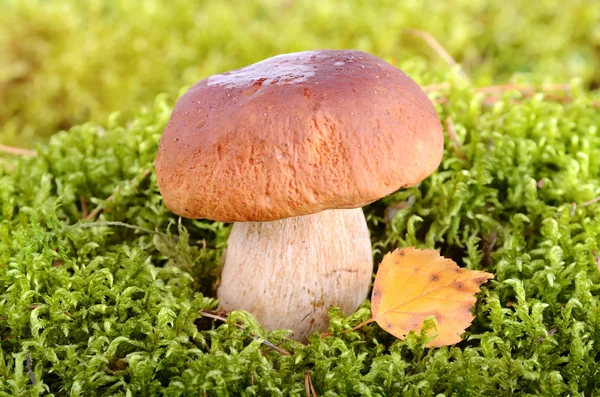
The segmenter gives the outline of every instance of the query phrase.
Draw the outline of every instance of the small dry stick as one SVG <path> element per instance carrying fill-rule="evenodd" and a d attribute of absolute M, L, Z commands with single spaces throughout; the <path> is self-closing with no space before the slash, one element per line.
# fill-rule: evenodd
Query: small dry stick
<path fill-rule="evenodd" d="M 530 92 L 537 92 L 560 91 L 569 91 L 572 87 L 568 84 L 546 84 L 539 86 L 534 85 L 530 84 L 506 84 L 502 85 L 496 85 L 481 87 L 475 89 L 476 92 L 493 94 L 496 93 L 501 93 L 515 90 L 523 93 Z"/>
<path fill-rule="evenodd" d="M 89 211 L 86 197 L 84 196 L 80 197 L 81 207 L 82 218 L 85 219 L 86 219 L 89 214 Z"/>
<path fill-rule="evenodd" d="M 27 362 L 27 369 L 31 383 L 35 386 L 36 385 L 36 381 L 35 376 L 33 369 L 33 365 L 31 355 L 28 353 L 26 358 Z"/>
<path fill-rule="evenodd" d="M 286 337 L 286 338 L 282 340 L 276 345 L 275 346 L 279 347 L 279 345 L 280 345 L 286 341 L 290 340 L 289 339 L 289 337 Z M 273 348 L 268 347 L 261 353 L 264 355 L 269 352 Z"/>
<path fill-rule="evenodd" d="M 305 392 L 307 397 L 312 397 L 310 396 L 318 397 L 313 385 L 310 371 L 306 369 L 305 374 Z"/>
<path fill-rule="evenodd" d="M 545 99 L 552 101 L 566 103 L 572 103 L 574 99 L 573 97 L 569 96 L 559 95 L 545 94 Z M 600 101 L 593 101 L 588 105 L 594 108 L 600 108 Z"/>
<path fill-rule="evenodd" d="M 281 354 L 291 356 L 291 353 L 277 346 L 272 343 L 257 336 L 250 334 L 253 338 L 257 340 L 261 339 L 261 343 L 278 352 Z M 227 322 L 227 318 L 204 311 L 199 311 L 200 314 L 205 317 L 210 318 L 224 322 Z M 240 330 L 244 330 L 245 328 L 239 324 L 235 324 Z"/>
<path fill-rule="evenodd" d="M 524 98 L 529 98 L 539 93 L 544 94 L 545 100 L 566 103 L 571 103 L 575 99 L 567 92 L 571 90 L 570 84 L 564 84 L 544 84 L 540 85 L 522 84 L 511 84 L 497 85 L 474 88 L 475 92 L 484 94 L 483 103 L 483 107 L 491 107 L 500 100 L 499 95 L 509 91 L 517 91 L 521 93 Z M 450 89 L 451 85 L 447 82 L 444 82 L 436 84 L 428 85 L 422 87 L 424 92 L 444 91 Z M 436 103 L 443 104 L 447 103 L 449 99 L 445 96 L 434 99 Z M 600 101 L 591 101 L 590 106 L 594 108 L 600 108 Z M 554 92 L 564 91 L 564 94 L 555 94 Z M 517 100 L 514 100 L 510 103 L 521 103 Z"/>
<path fill-rule="evenodd" d="M 355 331 L 375 321 L 375 319 L 371 318 L 361 323 L 350 329 L 343 330 L 339 333 L 344 334 L 350 332 Z M 331 332 L 327 332 L 320 335 L 320 339 L 322 339 L 328 336 L 332 336 L 333 335 Z"/>
<path fill-rule="evenodd" d="M 6 153 L 8 154 L 25 156 L 32 157 L 37 155 L 37 151 L 27 149 L 10 146 L 4 145 L 0 145 L 0 152 Z"/>
<path fill-rule="evenodd" d="M 140 175 L 138 175 L 131 180 L 129 181 L 130 185 L 135 185 L 133 184 L 138 183 L 148 175 L 151 173 L 151 169 L 147 169 Z M 97 208 L 90 213 L 85 218 L 84 216 L 84 220 L 90 220 L 94 218 L 103 210 L 102 206 L 98 206 Z M 114 199 L 114 195 L 110 195 L 105 201 L 106 202 L 112 202 Z"/>
<path fill-rule="evenodd" d="M 507 84 L 486 86 L 474 88 L 475 92 L 486 94 L 501 94 L 510 91 L 518 91 L 522 93 L 534 93 L 543 92 L 541 93 L 560 91 L 569 91 L 572 87 L 568 84 L 545 84 L 541 85 L 525 84 L 514 84 L 511 83 Z M 422 86 L 423 91 L 428 92 L 446 90 L 451 88 L 451 84 L 448 82 L 443 82 Z"/>
<path fill-rule="evenodd" d="M 492 253 L 497 240 L 497 234 L 496 230 L 493 230 L 492 232 L 488 234 L 484 240 L 483 245 L 483 261 L 488 265 L 492 263 L 491 256 Z"/>
<path fill-rule="evenodd" d="M 424 92 L 426 93 L 438 91 L 446 90 L 450 88 L 450 83 L 448 82 L 444 82 L 440 83 L 427 85 L 421 87 Z"/>
<path fill-rule="evenodd" d="M 476 88 L 476 91 L 481 93 L 493 95 L 513 90 L 519 91 L 526 98 L 532 97 L 539 93 L 543 93 L 546 100 L 564 103 L 571 103 L 575 99 L 567 93 L 572 87 L 568 84 L 545 84 L 540 86 L 530 85 L 507 84 L 505 85 L 500 85 Z M 483 104 L 492 105 L 499 100 L 497 97 L 486 97 Z M 596 108 L 600 107 L 600 101 L 592 101 L 590 104 L 591 107 Z M 566 91 L 562 95 L 552 93 L 558 91 Z"/>
<path fill-rule="evenodd" d="M 452 66 L 458 67 L 458 73 L 460 77 L 467 81 L 470 81 L 466 74 L 454 59 L 438 41 L 430 34 L 422 30 L 416 29 L 410 29 L 406 28 L 404 32 L 414 36 L 420 37 L 422 39 L 447 63 Z"/>
<path fill-rule="evenodd" d="M 595 198 L 594 198 L 579 205 L 582 207 L 585 207 L 593 204 L 600 201 L 600 196 Z"/>
<path fill-rule="evenodd" d="M 461 149 L 462 148 L 462 144 L 459 140 L 453 123 L 451 118 L 449 117 L 445 119 L 445 124 L 448 135 L 452 143 L 453 148 L 457 156 L 458 157 L 463 160 L 470 164 L 468 160 L 463 153 Z"/>
<path fill-rule="evenodd" d="M 455 147 L 462 147 L 462 145 L 458 138 L 457 133 L 456 135 L 456 130 L 452 121 L 450 117 L 446 118 L 445 123 L 449 137 Z"/>
<path fill-rule="evenodd" d="M 95 210 L 90 213 L 85 218 L 84 216 L 84 220 L 90 220 L 94 218 L 102 211 L 102 207 L 100 206 L 98 206 Z M 113 195 L 111 195 L 104 201 L 108 202 L 112 202 L 113 198 Z"/>

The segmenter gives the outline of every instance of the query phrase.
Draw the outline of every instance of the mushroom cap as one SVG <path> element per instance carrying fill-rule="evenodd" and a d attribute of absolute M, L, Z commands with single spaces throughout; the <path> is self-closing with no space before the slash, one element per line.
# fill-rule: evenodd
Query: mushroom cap
<path fill-rule="evenodd" d="M 439 165 L 443 152 L 443 134 L 440 122 L 432 103 L 416 83 L 400 70 L 373 55 L 353 50 L 322 50 L 279 55 L 246 67 L 207 78 L 192 86 L 178 101 L 161 139 L 156 160 L 157 182 L 166 206 L 176 214 L 189 218 L 205 218 L 226 222 L 270 221 L 337 208 L 358 208 L 384 197 L 403 187 L 414 186 L 433 172 Z"/>

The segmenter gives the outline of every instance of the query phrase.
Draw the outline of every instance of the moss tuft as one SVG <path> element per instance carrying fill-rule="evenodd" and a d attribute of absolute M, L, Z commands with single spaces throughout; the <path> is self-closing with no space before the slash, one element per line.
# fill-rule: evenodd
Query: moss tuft
<path fill-rule="evenodd" d="M 475 309 L 476 317 L 463 342 L 448 348 L 426 349 L 424 333 L 399 342 L 373 324 L 340 336 L 340 332 L 370 317 L 369 301 L 348 317 L 332 309 L 330 330 L 335 336 L 322 339 L 314 334 L 307 346 L 286 339 L 287 330 L 266 333 L 247 312 L 235 312 L 225 324 L 201 317 L 200 312 L 215 309 L 214 282 L 230 226 L 204 221 L 180 220 L 164 209 L 152 170 L 158 140 L 172 109 L 173 98 L 163 95 L 129 122 L 114 113 L 102 127 L 89 123 L 55 135 L 33 158 L 3 157 L 0 171 L 0 396 L 43 394 L 85 396 L 134 395 L 217 395 L 304 395 L 304 379 L 307 369 L 319 395 L 400 395 L 404 396 L 461 395 L 594 395 L 600 388 L 600 274 L 598 267 L 600 232 L 600 204 L 582 205 L 600 194 L 600 114 L 592 103 L 592 95 L 579 91 L 571 103 L 558 103 L 537 95 L 527 99 L 511 91 L 491 105 L 472 87 L 455 82 L 446 97 L 437 107 L 442 119 L 451 120 L 457 138 L 447 139 L 444 160 L 438 171 L 416 188 L 403 190 L 365 208 L 377 260 L 385 252 L 402 246 L 435 247 L 464 266 L 494 273 L 497 278 L 484 286 Z M 428 76 L 418 59 L 401 66 L 426 82 L 452 81 L 452 76 Z M 263 337 L 293 354 L 287 357 L 261 343 Z M 83 220 L 98 207 L 97 225 Z M 434 100 L 443 94 L 431 93 Z"/>

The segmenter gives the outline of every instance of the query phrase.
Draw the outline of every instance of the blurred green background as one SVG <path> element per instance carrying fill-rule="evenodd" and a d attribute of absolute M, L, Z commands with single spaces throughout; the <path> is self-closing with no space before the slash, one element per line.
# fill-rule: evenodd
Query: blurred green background
<path fill-rule="evenodd" d="M 400 60 L 413 59 L 425 68 L 449 67 L 419 38 L 403 33 L 403 28 L 423 29 L 434 36 L 459 62 L 475 84 L 484 85 L 514 81 L 565 82 L 578 77 L 585 88 L 596 89 L 600 83 L 600 4 L 594 0 L 525 0 L 503 1 L 468 0 L 442 1 L 352 0 L 340 2 L 325 0 L 227 0 L 205 1 L 183 0 L 89 0 L 0 0 L 0 143 L 30 146 L 43 141 L 53 133 L 87 121 L 103 122 L 110 113 L 119 110 L 128 118 L 145 105 L 150 105 L 158 93 L 178 94 L 181 88 L 209 75 L 245 65 L 279 53 L 322 48 L 354 48 L 367 51 L 384 58 Z"/>

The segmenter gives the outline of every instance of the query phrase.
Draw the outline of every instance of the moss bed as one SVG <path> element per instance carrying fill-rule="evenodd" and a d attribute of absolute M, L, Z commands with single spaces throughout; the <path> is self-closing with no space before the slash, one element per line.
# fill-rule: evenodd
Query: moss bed
<path fill-rule="evenodd" d="M 357 0 L 338 7 L 327 1 L 196 2 L 189 0 L 147 0 L 143 6 L 127 1 L 9 0 L 0 3 L 0 97 L 10 99 L 0 101 L 0 142 L 36 146 L 36 156 L 0 154 L 0 396 L 306 396 L 305 382 L 310 379 L 318 396 L 600 396 L 600 200 L 600 103 L 599 84 L 600 10 L 587 1 L 544 0 L 536 10 L 525 0 L 506 3 L 464 0 L 444 3 L 376 1 L 377 5 Z M 224 321 L 215 320 L 217 276 L 230 224 L 180 219 L 164 208 L 153 170 L 157 145 L 181 87 L 213 73 L 247 64 L 280 52 L 326 47 L 363 49 L 392 61 L 426 88 L 446 128 L 445 158 L 437 171 L 415 188 L 403 190 L 364 208 L 371 232 L 375 262 L 398 246 L 434 247 L 461 266 L 493 273 L 496 278 L 483 286 L 474 309 L 475 319 L 460 343 L 450 347 L 426 349 L 424 332 L 399 341 L 374 324 L 340 335 L 370 317 L 369 300 L 348 317 L 332 308 L 329 338 L 314 334 L 307 345 L 288 340 L 289 330 L 267 332 L 246 312 L 231 312 Z M 471 81 L 462 79 L 419 40 L 399 33 L 404 26 L 427 29 L 461 62 Z"/>
<path fill-rule="evenodd" d="M 370 317 L 369 301 L 348 317 L 331 310 L 331 338 L 314 335 L 307 346 L 287 340 L 288 331 L 265 332 L 248 313 L 234 312 L 225 323 L 201 316 L 200 312 L 215 309 L 214 284 L 230 226 L 206 221 L 180 220 L 165 209 L 157 189 L 153 167 L 157 144 L 175 99 L 163 94 L 130 121 L 116 112 L 102 125 L 88 123 L 56 135 L 32 157 L 3 155 L 0 170 L 0 396 L 47 395 L 99 396 L 120 395 L 305 395 L 305 376 L 309 374 L 318 395 L 428 396 L 433 395 L 553 395 L 594 396 L 600 389 L 600 224 L 600 204 L 590 202 L 600 194 L 600 114 L 596 96 L 574 86 L 567 102 L 511 91 L 492 98 L 449 74 L 432 75 L 421 61 L 399 65 L 423 83 L 449 82 L 442 89 L 429 93 L 442 119 L 451 130 L 440 169 L 417 187 L 398 192 L 365 208 L 377 262 L 385 252 L 403 246 L 434 247 L 463 266 L 495 273 L 496 278 L 484 286 L 475 308 L 476 318 L 461 343 L 451 347 L 426 349 L 424 335 L 413 335 L 400 342 L 373 324 L 354 332 L 338 334 Z M 265 339 L 292 354 L 287 356 L 263 344 Z"/>

